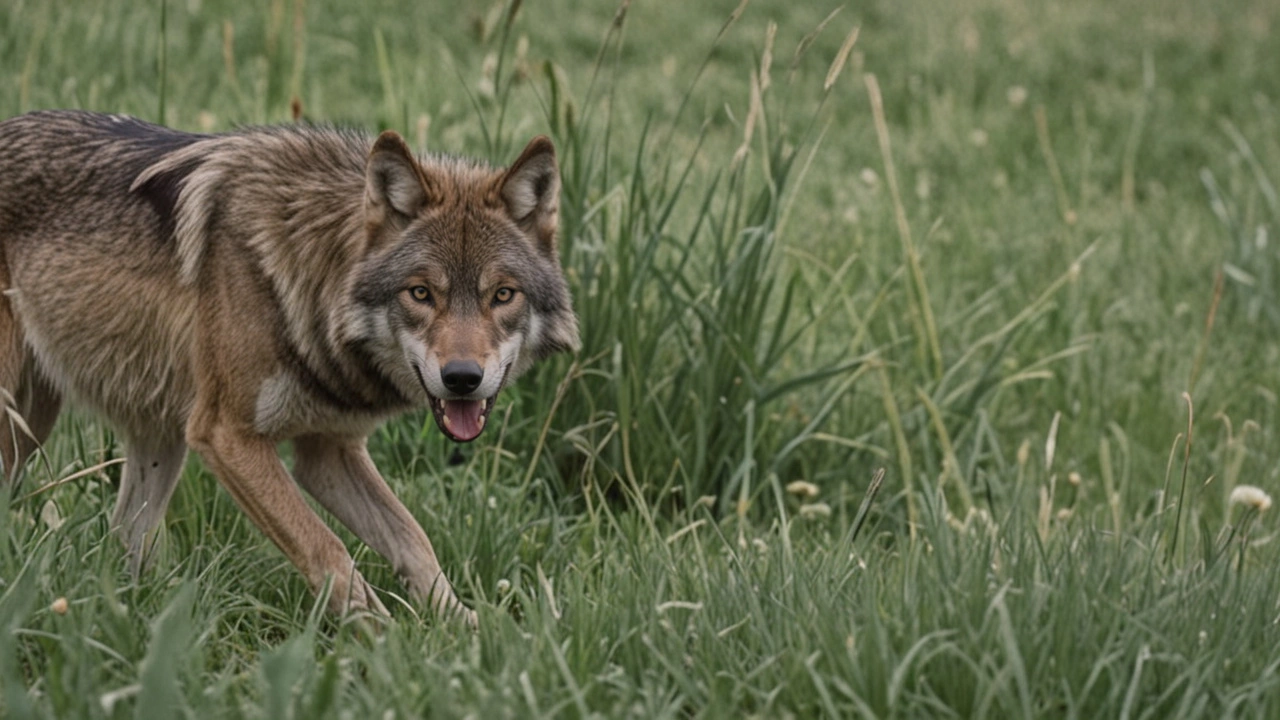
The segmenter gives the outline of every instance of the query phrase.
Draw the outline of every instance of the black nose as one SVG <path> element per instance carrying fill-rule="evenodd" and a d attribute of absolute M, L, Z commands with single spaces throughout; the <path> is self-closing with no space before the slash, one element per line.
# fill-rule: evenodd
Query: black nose
<path fill-rule="evenodd" d="M 483 378 L 483 369 L 475 360 L 454 360 L 445 364 L 441 371 L 441 378 L 445 386 L 449 391 L 460 394 L 467 394 L 473 392 L 480 384 Z"/>

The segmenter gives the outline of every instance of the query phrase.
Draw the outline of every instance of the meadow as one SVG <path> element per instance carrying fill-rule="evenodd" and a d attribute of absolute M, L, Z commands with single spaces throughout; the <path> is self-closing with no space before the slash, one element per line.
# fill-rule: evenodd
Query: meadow
<path fill-rule="evenodd" d="M 562 167 L 561 252 L 582 324 L 582 352 L 547 363 L 503 394 L 488 433 L 460 450 L 445 441 L 424 412 L 390 423 L 369 441 L 378 466 L 433 539 L 446 571 L 481 618 L 477 633 L 417 614 L 387 564 L 343 534 L 395 617 L 375 638 L 325 615 L 299 576 L 195 458 L 187 463 L 152 572 L 133 579 L 108 525 L 121 450 L 107 425 L 70 412 L 0 510 L 0 715 L 10 718 L 811 717 L 1259 718 L 1280 716 L 1280 543 L 1270 502 L 1231 502 L 1241 485 L 1280 493 L 1280 196 L 1280 5 L 1270 1 L 992 0 L 622 2 L 459 3 L 316 0 L 49 3 L 11 0 L 0 6 L 0 118 L 51 106 L 113 111 L 200 132 L 302 119 L 402 132 L 415 149 L 510 161 L 532 134 L 554 138 Z"/>

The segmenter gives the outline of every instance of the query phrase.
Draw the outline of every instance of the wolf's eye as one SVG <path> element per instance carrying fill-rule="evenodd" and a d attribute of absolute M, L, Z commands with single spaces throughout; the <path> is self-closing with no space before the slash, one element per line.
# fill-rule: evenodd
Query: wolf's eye
<path fill-rule="evenodd" d="M 425 286 L 412 286 L 409 291 L 411 296 L 415 301 L 423 303 L 430 303 L 432 299 L 430 290 Z"/>
<path fill-rule="evenodd" d="M 514 290 L 508 287 L 503 287 L 498 289 L 494 297 L 494 304 L 505 304 L 509 302 L 513 299 L 515 292 Z"/>

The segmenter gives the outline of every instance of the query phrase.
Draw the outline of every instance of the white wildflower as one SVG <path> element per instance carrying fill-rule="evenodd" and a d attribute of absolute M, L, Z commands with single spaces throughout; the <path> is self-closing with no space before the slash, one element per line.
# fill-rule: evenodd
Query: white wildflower
<path fill-rule="evenodd" d="M 1232 490 L 1229 499 L 1230 504 L 1241 504 L 1255 509 L 1259 512 L 1264 512 L 1272 505 L 1272 497 L 1260 488 L 1252 485 L 1238 485 Z"/>
<path fill-rule="evenodd" d="M 829 505 L 825 503 L 820 502 L 802 505 L 799 510 L 800 517 L 813 519 L 825 517 L 829 517 L 832 511 Z"/>
<path fill-rule="evenodd" d="M 790 494 L 805 498 L 811 498 L 815 497 L 819 494 L 820 490 L 815 484 L 801 480 L 796 480 L 786 485 L 786 491 Z"/>

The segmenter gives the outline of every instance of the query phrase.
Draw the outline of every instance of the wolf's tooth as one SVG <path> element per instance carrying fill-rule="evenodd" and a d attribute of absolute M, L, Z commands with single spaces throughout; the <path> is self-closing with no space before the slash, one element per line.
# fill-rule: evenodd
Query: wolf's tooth
<path fill-rule="evenodd" d="M 452 423 L 448 415 L 446 414 L 442 416 L 442 422 L 445 427 L 451 429 Z"/>
<path fill-rule="evenodd" d="M 484 415 L 480 415 L 478 422 L 478 426 L 481 430 L 484 428 L 488 418 Z"/>

